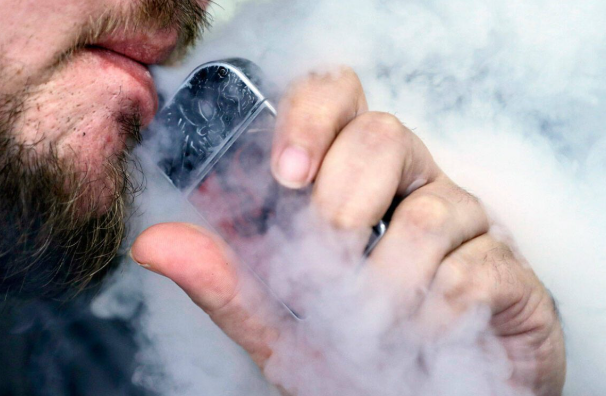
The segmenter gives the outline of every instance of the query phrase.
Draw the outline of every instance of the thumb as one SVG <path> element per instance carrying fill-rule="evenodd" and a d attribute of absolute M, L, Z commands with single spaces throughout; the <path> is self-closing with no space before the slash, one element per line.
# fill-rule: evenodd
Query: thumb
<path fill-rule="evenodd" d="M 233 256 L 223 241 L 205 229 L 194 225 L 182 223 L 161 223 L 153 226 L 144 231 L 135 241 L 130 252 L 133 260 L 145 268 L 169 278 L 179 285 L 190 297 L 194 302 L 207 312 L 211 312 L 220 308 L 228 303 L 233 297 L 238 287 L 238 277 Z"/>
<path fill-rule="evenodd" d="M 262 368 L 271 353 L 271 344 L 279 335 L 276 327 L 280 321 L 291 320 L 285 308 L 265 291 L 250 273 L 239 266 L 236 256 L 222 239 L 208 231 L 195 225 L 180 223 L 165 223 L 152 226 L 143 232 L 136 240 L 131 249 L 131 255 L 134 261 L 146 268 L 169 278 L 185 291 L 195 304 L 201 307 L 224 332 L 247 351 L 255 362 Z"/>

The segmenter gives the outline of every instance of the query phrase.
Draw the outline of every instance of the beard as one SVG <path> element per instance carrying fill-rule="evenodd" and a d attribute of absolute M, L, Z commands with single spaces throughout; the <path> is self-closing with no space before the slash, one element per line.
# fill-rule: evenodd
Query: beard
<path fill-rule="evenodd" d="M 102 194 L 92 194 L 99 189 L 81 173 L 74 170 L 74 160 L 69 158 L 59 158 L 52 149 L 41 155 L 33 145 L 17 144 L 13 129 L 15 117 L 20 113 L 22 98 L 14 97 L 0 99 L 0 225 L 3 234 L 0 240 L 0 293 L 21 298 L 40 297 L 69 297 L 85 289 L 91 282 L 102 278 L 110 270 L 112 261 L 117 255 L 126 232 L 126 218 L 137 188 L 131 181 L 128 156 L 126 151 L 105 160 L 103 173 L 106 177 Z M 139 135 L 138 115 L 123 115 L 120 120 L 122 132 L 137 140 Z"/>
<path fill-rule="evenodd" d="M 99 191 L 99 180 L 88 180 L 86 174 L 76 169 L 77 157 L 59 156 L 51 141 L 43 150 L 38 143 L 24 144 L 19 139 L 18 120 L 28 104 L 28 92 L 35 91 L 35 87 L 23 87 L 22 94 L 12 94 L 0 91 L 0 231 L 0 297 L 30 298 L 35 297 L 72 297 L 83 290 L 94 281 L 102 279 L 113 266 L 126 233 L 126 224 L 138 186 L 131 181 L 128 148 L 105 159 L 102 171 L 102 191 Z M 120 25 L 139 26 L 175 27 L 179 33 L 179 42 L 175 53 L 182 57 L 208 23 L 208 16 L 194 0 L 140 0 L 129 13 L 117 15 L 106 14 L 101 19 L 83 27 L 73 47 L 58 56 L 58 63 L 47 70 L 51 74 L 60 69 L 60 65 L 70 61 L 70 56 L 93 40 Z M 140 140 L 140 118 L 136 110 L 128 109 L 117 119 L 121 130 L 131 142 Z M 7 60 L 0 59 L 0 71 L 8 68 L 1 67 Z M 3 80 L 11 76 L 0 75 L 0 88 Z"/>

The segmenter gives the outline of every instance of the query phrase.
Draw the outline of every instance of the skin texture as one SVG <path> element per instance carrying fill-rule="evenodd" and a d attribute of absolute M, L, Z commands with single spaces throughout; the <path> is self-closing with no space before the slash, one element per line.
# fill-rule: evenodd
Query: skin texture
<path fill-rule="evenodd" d="M 143 66 L 136 70 L 123 59 L 113 62 L 100 55 L 103 51 L 71 50 L 86 41 L 99 46 L 111 43 L 121 51 L 131 47 L 140 47 L 142 63 L 160 63 L 170 54 L 179 41 L 176 27 L 148 21 L 131 10 L 140 2 L 115 0 L 105 1 L 77 1 L 62 0 L 46 2 L 35 1 L 1 0 L 3 9 L 12 11 L 0 16 L 0 23 L 3 27 L 2 47 L 2 95 L 27 95 L 27 100 L 14 128 L 20 132 L 15 136 L 21 144 L 36 145 L 36 150 L 43 153 L 53 145 L 60 158 L 72 156 L 79 170 L 88 173 L 87 178 L 104 177 L 96 173 L 107 158 L 124 149 L 125 139 L 120 133 L 120 117 L 137 115 L 143 127 L 150 122 L 157 108 L 157 96 L 150 73 Z M 110 33 L 98 37 L 95 31 L 100 29 Z M 128 30 L 136 25 L 136 32 Z"/>
<path fill-rule="evenodd" d="M 311 75 L 294 83 L 280 105 L 271 166 L 276 179 L 289 188 L 302 188 L 313 182 L 313 200 L 322 215 L 338 229 L 369 229 L 387 212 L 395 196 L 399 198 L 388 232 L 370 256 L 368 265 L 391 295 L 397 310 L 411 314 L 421 324 L 436 331 L 454 321 L 461 313 L 480 304 L 488 306 L 492 314 L 491 325 L 504 344 L 514 365 L 513 382 L 543 396 L 561 394 L 565 373 L 565 354 L 561 327 L 550 295 L 509 241 L 492 233 L 488 217 L 477 199 L 458 187 L 441 171 L 420 139 L 390 114 L 369 111 L 359 79 L 352 70 L 346 68 L 330 75 Z M 171 8 L 161 15 L 178 15 L 177 19 L 148 18 L 132 11 L 141 1 L 113 0 L 0 0 L 1 14 L 0 124 L 5 141 L 20 155 L 7 158 L 11 164 L 19 157 L 25 166 L 32 166 L 30 158 L 51 158 L 72 177 L 52 178 L 59 192 L 75 188 L 72 184 L 88 186 L 65 198 L 77 203 L 69 216 L 101 217 L 116 198 L 117 182 L 107 174 L 106 162 L 125 150 L 124 125 L 150 122 L 157 106 L 153 84 L 143 67 L 114 54 L 124 50 L 144 63 L 161 63 L 177 45 L 187 43 L 185 29 L 175 29 L 186 18 Z M 158 224 L 142 233 L 131 248 L 132 258 L 147 268 L 174 280 L 229 336 L 239 343 L 262 369 L 271 353 L 270 343 L 280 335 L 272 323 L 285 311 L 264 290 L 239 272 L 237 261 L 225 243 L 206 230 L 186 224 Z M 111 47 L 114 53 L 85 47 L 85 43 Z M 95 33 L 103 29 L 113 33 L 107 37 Z M 245 308 L 252 303 L 259 308 L 253 312 Z M 186 3 L 156 1 L 156 5 Z M 41 161 L 40 170 L 49 164 Z"/>
<path fill-rule="evenodd" d="M 23 297 L 31 295 L 57 296 L 73 289 L 80 290 L 96 277 L 103 274 L 118 251 L 125 232 L 125 218 L 136 187 L 129 180 L 127 170 L 127 153 L 131 144 L 138 139 L 140 128 L 150 122 L 157 108 L 157 95 L 147 64 L 159 63 L 183 53 L 196 39 L 205 21 L 203 10 L 206 2 L 149 0 L 127 1 L 53 1 L 49 2 L 2 0 L 0 6 L 7 11 L 0 16 L 0 150 L 0 226 L 4 233 L 0 245 L 0 292 Z"/>
<path fill-rule="evenodd" d="M 487 214 L 477 199 L 456 185 L 441 171 L 420 139 L 391 114 L 369 111 L 360 81 L 352 70 L 345 68 L 340 73 L 323 76 L 313 75 L 295 83 L 283 99 L 278 112 L 277 127 L 272 156 L 272 169 L 277 180 L 290 188 L 303 188 L 314 181 L 313 201 L 324 217 L 336 227 L 349 230 L 368 229 L 382 218 L 396 197 L 403 198 L 396 207 L 387 232 L 368 259 L 368 270 L 373 272 L 383 290 L 390 290 L 394 306 L 429 332 L 438 333 L 470 309 L 480 305 L 489 307 L 492 315 L 490 324 L 503 343 L 514 366 L 512 384 L 533 390 L 537 396 L 561 395 L 565 374 L 565 353 L 561 327 L 551 296 L 506 237 L 492 230 Z M 271 345 L 285 328 L 272 325 L 279 322 L 284 310 L 255 282 L 238 270 L 238 264 L 225 244 L 206 230 L 188 225 L 170 223 L 153 226 L 140 235 L 131 249 L 133 259 L 147 268 L 172 279 L 230 336 L 244 348 L 262 369 L 272 353 Z M 249 306 L 260 307 L 251 313 Z"/>

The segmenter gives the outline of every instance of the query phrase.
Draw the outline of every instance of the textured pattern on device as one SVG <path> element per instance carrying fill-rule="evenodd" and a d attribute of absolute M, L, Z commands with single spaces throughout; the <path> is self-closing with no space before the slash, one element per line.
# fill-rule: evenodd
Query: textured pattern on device
<path fill-rule="evenodd" d="M 162 110 L 156 119 L 171 132 L 176 140 L 160 163 L 161 167 L 177 187 L 183 189 L 189 186 L 200 168 L 222 144 L 231 132 L 237 129 L 251 112 L 262 100 L 232 71 L 222 66 L 213 66 L 202 69 L 182 88 L 168 105 Z"/>

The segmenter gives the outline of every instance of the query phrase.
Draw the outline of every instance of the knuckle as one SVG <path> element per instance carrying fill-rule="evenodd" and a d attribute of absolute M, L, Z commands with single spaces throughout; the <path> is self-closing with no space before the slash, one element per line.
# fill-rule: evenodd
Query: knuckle
<path fill-rule="evenodd" d="M 362 84 L 356 72 L 352 68 L 347 66 L 340 67 L 339 75 L 346 87 L 353 91 L 356 97 L 363 95 L 363 89 Z"/>
<path fill-rule="evenodd" d="M 452 195 L 453 199 L 460 203 L 463 203 L 477 205 L 481 205 L 481 201 L 474 195 L 470 193 L 462 187 L 457 185 L 450 181 L 449 180 L 446 184 L 447 191 Z"/>
<path fill-rule="evenodd" d="M 342 65 L 332 69 L 321 71 L 313 71 L 308 74 L 308 77 L 302 81 L 314 84 L 324 84 L 327 82 L 334 82 L 332 81 L 342 82 L 346 84 L 357 85 L 362 86 L 357 74 L 352 67 L 346 65 Z"/>
<path fill-rule="evenodd" d="M 462 201 L 463 200 L 474 205 L 481 206 L 482 206 L 482 203 L 478 197 L 477 197 L 473 194 L 460 187 L 458 187 L 461 192 L 462 197 Z"/>
<path fill-rule="evenodd" d="M 325 218 L 331 225 L 337 229 L 346 230 L 354 230 L 364 227 L 364 220 L 365 216 L 363 215 L 364 209 L 351 201 L 343 202 L 337 202 L 333 200 L 316 197 L 315 202 L 316 206 L 318 207 L 323 218 Z"/>
<path fill-rule="evenodd" d="M 331 221 L 337 229 L 349 230 L 353 230 L 358 229 L 364 226 L 362 219 L 364 217 L 359 215 L 360 214 L 360 210 L 356 208 L 353 208 L 349 205 L 342 205 L 335 211 Z"/>
<path fill-rule="evenodd" d="M 355 217 L 344 211 L 339 211 L 333 215 L 330 220 L 331 224 L 337 229 L 342 230 L 353 230 L 357 229 L 361 227 L 360 221 L 355 218 Z"/>
<path fill-rule="evenodd" d="M 461 256 L 451 255 L 444 260 L 440 266 L 436 278 L 436 282 L 439 286 L 439 290 L 445 299 L 455 299 L 460 298 L 466 294 L 472 283 L 468 268 L 470 263 Z"/>
<path fill-rule="evenodd" d="M 346 96 L 363 94 L 362 84 L 356 72 L 350 66 L 341 66 L 334 69 L 322 71 L 314 71 L 309 73 L 304 77 L 294 82 L 291 86 L 290 93 L 304 93 L 309 96 L 322 98 L 329 94 L 341 93 Z"/>
<path fill-rule="evenodd" d="M 332 77 L 341 82 L 347 86 L 356 89 L 361 88 L 361 82 L 356 72 L 350 66 L 342 65 L 336 71 L 336 73 L 329 73 L 328 75 Z"/>
<path fill-rule="evenodd" d="M 363 122 L 366 129 L 373 131 L 376 130 L 378 131 L 383 130 L 396 130 L 401 134 L 404 127 L 400 120 L 395 116 L 389 113 L 383 112 L 368 112 L 361 115 L 360 118 L 361 122 Z"/>
<path fill-rule="evenodd" d="M 447 229 L 453 217 L 451 205 L 447 200 L 438 196 L 429 194 L 424 194 L 410 197 L 395 211 L 394 217 L 408 229 L 411 229 L 420 234 L 440 234 Z"/>
<path fill-rule="evenodd" d="M 354 70 L 351 66 L 345 65 L 341 65 L 339 68 L 339 72 L 343 75 L 348 77 L 358 79 L 357 73 Z"/>
<path fill-rule="evenodd" d="M 406 129 L 398 118 L 393 115 L 388 113 L 372 112 L 362 114 L 358 117 L 361 128 L 363 144 L 369 148 L 391 146 L 395 145 L 401 147 L 405 146 L 408 141 L 408 136 Z"/>
<path fill-rule="evenodd" d="M 492 265 L 497 269 L 504 266 L 510 266 L 515 260 L 515 256 L 512 250 L 508 245 L 503 242 L 496 242 L 492 247 L 488 248 L 484 254 L 483 263 Z"/>
<path fill-rule="evenodd" d="M 199 279 L 199 286 L 208 293 L 218 297 L 209 300 L 208 296 L 203 297 L 191 296 L 192 300 L 208 314 L 212 316 L 228 310 L 233 306 L 239 304 L 238 298 L 240 289 L 237 285 L 227 284 L 218 282 L 211 272 L 209 271 L 208 275 Z"/>
<path fill-rule="evenodd" d="M 520 288 L 521 281 L 517 258 L 511 247 L 507 244 L 493 239 L 489 234 L 485 234 L 482 238 L 484 243 L 475 250 L 468 253 L 470 260 L 474 259 L 491 274 L 494 282 L 504 291 L 515 294 Z"/>

